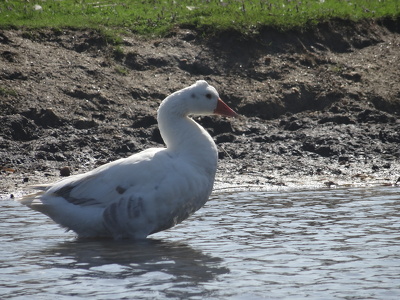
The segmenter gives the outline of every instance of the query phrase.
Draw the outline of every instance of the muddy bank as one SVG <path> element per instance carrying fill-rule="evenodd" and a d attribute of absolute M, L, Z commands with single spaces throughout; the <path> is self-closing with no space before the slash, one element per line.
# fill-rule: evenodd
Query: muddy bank
<path fill-rule="evenodd" d="M 234 120 L 206 117 L 197 120 L 211 132 L 220 150 L 220 162 L 216 187 L 234 186 L 291 187 L 384 184 L 394 184 L 400 175 L 400 83 L 400 38 L 398 21 L 353 23 L 338 21 L 322 24 L 318 28 L 304 32 L 280 33 L 268 28 L 251 37 L 232 32 L 206 37 L 188 29 L 179 29 L 162 39 L 145 40 L 134 36 L 125 36 L 122 45 L 113 45 L 95 32 L 66 30 L 62 32 L 12 30 L 0 31 L 0 193 L 6 196 L 20 192 L 30 184 L 54 181 L 63 176 L 84 172 L 97 166 L 147 148 L 163 146 L 155 120 L 157 106 L 167 95 L 200 79 L 205 79 L 215 86 L 224 100 L 245 117 Z"/>

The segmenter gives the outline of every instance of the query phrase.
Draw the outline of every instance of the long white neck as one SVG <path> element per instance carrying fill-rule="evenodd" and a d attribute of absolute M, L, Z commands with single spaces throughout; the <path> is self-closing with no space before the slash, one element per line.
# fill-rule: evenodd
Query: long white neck
<path fill-rule="evenodd" d="M 192 119 L 186 115 L 176 107 L 175 103 L 164 101 L 158 111 L 157 119 L 161 135 L 167 147 L 167 149 L 172 155 L 176 155 L 195 164 L 205 168 L 207 172 L 215 173 L 217 162 L 218 152 L 215 144 L 208 132 Z"/>

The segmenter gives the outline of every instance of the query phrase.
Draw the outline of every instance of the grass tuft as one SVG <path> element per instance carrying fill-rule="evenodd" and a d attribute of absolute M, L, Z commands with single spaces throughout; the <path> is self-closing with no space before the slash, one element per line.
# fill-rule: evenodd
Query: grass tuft
<path fill-rule="evenodd" d="M 17 95 L 16 91 L 13 90 L 5 87 L 0 86 L 0 96 L 15 96 Z"/>

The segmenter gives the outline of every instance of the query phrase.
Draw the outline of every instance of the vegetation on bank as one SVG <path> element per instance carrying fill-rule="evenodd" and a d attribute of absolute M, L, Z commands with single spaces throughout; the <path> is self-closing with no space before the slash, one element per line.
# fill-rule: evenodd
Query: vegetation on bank
<path fill-rule="evenodd" d="M 296 27 L 303 27 L 334 18 L 357 20 L 368 18 L 396 18 L 400 16 L 400 1 L 396 0 L 93 0 L 35 0 L 31 1 L 15 0 L 0 0 L 0 28 L 13 28 L 17 27 L 36 28 L 89 28 L 99 30 L 110 30 L 114 32 L 126 31 L 146 35 L 164 35 L 176 26 L 186 26 L 202 30 L 206 29 L 215 31 L 233 29 L 245 32 L 253 31 L 262 26 L 272 26 L 278 29 L 284 30 Z"/>

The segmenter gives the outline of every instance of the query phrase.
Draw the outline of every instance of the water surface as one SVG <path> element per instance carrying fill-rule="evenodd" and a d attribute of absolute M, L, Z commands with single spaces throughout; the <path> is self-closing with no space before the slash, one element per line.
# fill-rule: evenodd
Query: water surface
<path fill-rule="evenodd" d="M 245 192 L 215 193 L 207 205 L 188 220 L 171 230 L 153 235 L 148 241 L 139 243 L 106 241 L 76 241 L 73 233 L 64 231 L 46 217 L 11 200 L 0 200 L 0 299 L 79 299 L 85 297 L 92 299 L 337 299 L 400 299 L 400 189 L 395 187 L 306 191 Z"/>

